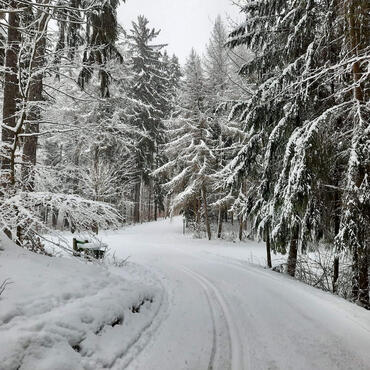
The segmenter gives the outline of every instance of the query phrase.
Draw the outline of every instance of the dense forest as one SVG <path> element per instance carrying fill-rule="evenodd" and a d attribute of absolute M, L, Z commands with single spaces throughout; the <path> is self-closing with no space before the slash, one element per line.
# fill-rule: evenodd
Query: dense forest
<path fill-rule="evenodd" d="M 369 2 L 365 0 L 291 0 L 239 1 L 244 22 L 232 29 L 220 17 L 216 19 L 204 56 L 192 50 L 184 66 L 157 41 L 159 33 L 145 16 L 139 16 L 129 29 L 123 29 L 117 22 L 118 0 L 0 0 L 0 79 L 1 83 L 0 202 L 0 229 L 20 246 L 39 253 L 48 253 L 44 246 L 45 237 L 61 229 L 96 232 L 130 223 L 141 223 L 183 213 L 187 228 L 198 237 L 226 239 L 229 230 L 236 230 L 235 238 L 260 240 L 266 244 L 266 262 L 271 269 L 271 253 L 288 254 L 287 263 L 281 270 L 312 285 L 340 295 L 369 309 L 370 213 L 370 51 Z"/>

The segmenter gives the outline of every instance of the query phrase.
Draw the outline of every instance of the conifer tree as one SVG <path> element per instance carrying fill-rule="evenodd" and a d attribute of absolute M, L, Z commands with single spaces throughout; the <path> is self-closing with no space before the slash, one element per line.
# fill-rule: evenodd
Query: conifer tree
<path fill-rule="evenodd" d="M 144 134 L 140 139 L 135 150 L 136 161 L 135 198 L 135 214 L 134 218 L 136 222 L 140 222 L 140 207 L 141 201 L 140 196 L 141 188 L 145 185 L 149 186 L 149 193 L 152 194 L 152 184 L 150 174 L 154 168 L 155 161 L 155 157 L 158 147 L 164 141 L 162 118 L 163 120 L 167 107 L 167 94 L 166 90 L 167 80 L 161 53 L 164 45 L 157 45 L 152 43 L 160 32 L 148 27 L 149 21 L 143 16 L 139 16 L 136 22 L 132 22 L 132 28 L 128 35 L 129 47 L 132 54 L 132 70 L 134 74 L 133 84 L 131 88 L 130 96 L 134 99 L 141 102 L 141 106 L 132 113 L 132 125 L 139 128 Z M 149 202 L 151 202 L 151 196 L 149 196 Z"/>
<path fill-rule="evenodd" d="M 208 238 L 211 239 L 211 234 L 209 208 L 209 194 L 211 182 L 211 176 L 213 172 L 216 158 L 213 153 L 215 133 L 210 120 L 206 113 L 206 92 L 204 74 L 200 58 L 193 49 L 184 68 L 184 79 L 180 85 L 178 103 L 173 116 L 168 122 L 169 142 L 166 146 L 166 154 L 170 161 L 153 173 L 157 176 L 162 173 L 167 173 L 171 179 L 164 187 L 171 197 L 171 211 L 184 210 L 187 216 L 199 224 L 202 217 L 202 209 Z"/>
<path fill-rule="evenodd" d="M 276 250 L 284 252 L 289 241 L 288 273 L 294 275 L 299 244 L 303 252 L 309 242 L 336 242 L 336 252 L 345 251 L 352 254 L 354 259 L 354 297 L 366 306 L 368 302 L 367 264 L 366 253 L 365 231 L 369 223 L 367 198 L 359 195 L 366 187 L 368 170 L 366 156 L 366 129 L 369 119 L 366 103 L 368 99 L 366 84 L 369 34 L 365 3 L 357 2 L 344 3 L 337 1 L 271 1 L 262 2 L 247 1 L 243 9 L 246 13 L 246 22 L 230 35 L 229 46 L 246 45 L 255 52 L 255 59 L 242 67 L 241 73 L 247 76 L 257 74 L 258 91 L 245 103 L 239 103 L 234 106 L 231 116 L 239 116 L 245 126 L 247 141 L 237 157 L 228 166 L 229 173 L 228 182 L 235 183 L 239 176 L 257 180 L 245 200 L 245 211 L 254 219 L 253 228 Z M 339 258 L 335 256 L 333 270 L 333 290 L 336 290 L 339 267 Z M 362 255 L 361 262 L 356 258 Z M 347 93 L 352 90 L 353 96 Z"/>

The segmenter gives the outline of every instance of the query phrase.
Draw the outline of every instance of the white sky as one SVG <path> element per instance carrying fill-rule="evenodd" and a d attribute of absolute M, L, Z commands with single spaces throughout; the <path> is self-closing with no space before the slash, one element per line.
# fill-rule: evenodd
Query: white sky
<path fill-rule="evenodd" d="M 198 53 L 202 54 L 208 41 L 216 17 L 219 13 L 224 19 L 226 26 L 230 26 L 230 22 L 240 20 L 238 7 L 232 4 L 232 0 L 127 0 L 126 3 L 122 3 L 118 11 L 118 16 L 119 22 L 126 30 L 130 29 L 132 20 L 136 19 L 138 15 L 143 15 L 148 18 L 150 26 L 162 31 L 158 37 L 159 43 L 164 43 L 169 44 L 167 48 L 170 54 L 174 53 L 179 57 L 180 62 L 184 63 L 189 54 L 192 47 L 194 47 Z"/>

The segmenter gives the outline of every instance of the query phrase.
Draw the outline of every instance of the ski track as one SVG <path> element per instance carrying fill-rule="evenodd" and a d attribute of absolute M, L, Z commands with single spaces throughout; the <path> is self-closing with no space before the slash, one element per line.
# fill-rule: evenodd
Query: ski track
<path fill-rule="evenodd" d="M 231 357 L 229 362 L 231 369 L 245 369 L 243 363 L 243 351 L 241 343 L 240 336 L 231 312 L 230 306 L 226 301 L 219 289 L 207 278 L 203 275 L 188 268 L 183 268 L 183 271 L 192 276 L 203 288 L 207 296 L 212 314 L 214 333 L 216 332 L 215 315 L 212 307 L 211 301 L 214 301 L 220 307 L 223 318 L 224 317 L 228 333 L 229 348 Z M 215 352 L 213 348 L 208 369 L 213 369 L 215 368 L 214 364 Z M 213 295 L 214 299 L 211 299 Z"/>
<path fill-rule="evenodd" d="M 326 370 L 369 370 L 370 357 L 368 343 L 370 343 L 368 313 L 352 304 L 332 295 L 306 285 L 288 277 L 246 262 L 252 250 L 264 256 L 264 248 L 235 246 L 222 241 L 211 242 L 183 237 L 181 218 L 177 218 L 173 223 L 164 220 L 157 223 L 140 225 L 121 231 L 105 239 L 121 258 L 131 254 L 134 262 L 151 268 L 154 273 L 158 272 L 165 277 L 162 281 L 168 297 L 167 319 L 160 315 L 160 323 L 157 317 L 142 339 L 138 339 L 120 361 L 115 362 L 114 369 L 145 370 L 307 370 L 315 369 Z"/>
<path fill-rule="evenodd" d="M 200 284 L 204 292 L 211 315 L 212 323 L 212 346 L 209 363 L 208 370 L 212 370 L 215 369 L 215 357 L 218 343 L 217 342 L 217 338 L 216 319 L 215 310 L 212 304 L 212 300 L 210 291 L 209 286 L 196 276 L 194 272 L 184 267 L 181 270 L 186 274 L 187 274 Z M 229 344 L 230 347 L 230 341 Z"/>

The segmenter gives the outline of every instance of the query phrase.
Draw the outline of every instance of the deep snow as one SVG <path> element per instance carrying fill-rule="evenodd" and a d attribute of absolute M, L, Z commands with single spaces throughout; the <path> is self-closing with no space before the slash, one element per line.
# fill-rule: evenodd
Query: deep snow
<path fill-rule="evenodd" d="M 0 262 L 0 280 L 9 278 L 12 282 L 0 297 L 0 370 L 70 370 L 111 368 L 118 362 L 127 363 L 137 352 L 141 332 L 153 325 L 153 318 L 158 314 L 163 303 L 163 292 L 160 287 L 146 271 L 130 263 L 121 269 L 95 264 L 89 264 L 78 259 L 52 258 L 33 254 L 7 241 L 4 235 L 0 235 Z"/>
<path fill-rule="evenodd" d="M 287 369 L 370 369 L 370 313 L 338 297 L 305 285 L 285 276 L 265 269 L 265 250 L 262 244 L 252 242 L 236 243 L 193 239 L 190 235 L 183 236 L 181 218 L 130 227 L 101 235 L 102 239 L 120 259 L 129 257 L 129 262 L 122 268 L 92 265 L 70 259 L 35 256 L 8 244 L 0 255 L 0 277 L 9 277 L 15 282 L 0 298 L 0 369 L 33 369 L 102 369 L 179 370 L 226 369 L 242 370 Z M 147 301 L 137 314 L 131 311 L 145 298 L 153 298 L 153 302 Z M 282 261 L 282 256 L 274 256 L 274 264 Z"/>

